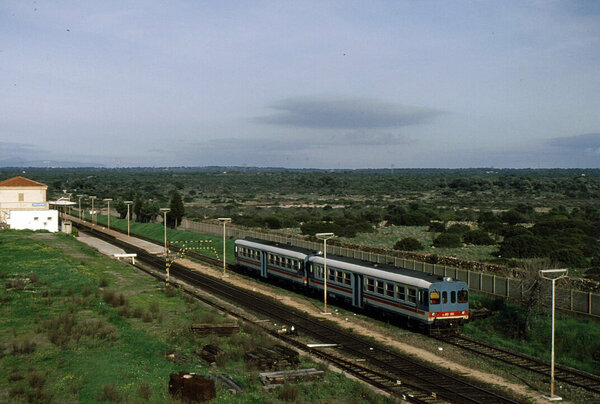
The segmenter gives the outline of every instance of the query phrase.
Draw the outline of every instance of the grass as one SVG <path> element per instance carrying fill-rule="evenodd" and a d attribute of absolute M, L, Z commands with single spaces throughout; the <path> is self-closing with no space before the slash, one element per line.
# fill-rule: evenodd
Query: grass
<path fill-rule="evenodd" d="M 0 232 L 0 244 L 2 249 L 0 295 L 0 367 L 6 370 L 0 378 L 0 402 L 173 402 L 167 388 L 169 374 L 183 370 L 201 373 L 216 372 L 229 374 L 247 390 L 243 395 L 231 396 L 222 388 L 217 389 L 217 403 L 242 402 L 276 402 L 294 397 L 295 391 L 289 387 L 282 395 L 278 391 L 264 392 L 254 372 L 248 368 L 242 358 L 245 351 L 262 344 L 272 343 L 253 327 L 242 327 L 242 332 L 230 338 L 209 337 L 198 339 L 191 333 L 190 323 L 226 321 L 220 314 L 177 292 L 169 298 L 159 283 L 123 264 L 108 258 L 66 235 L 6 230 Z M 337 374 L 328 373 L 323 381 L 311 386 L 295 386 L 298 400 L 306 402 L 334 402 L 341 395 L 351 402 L 386 402 L 361 385 Z M 208 368 L 193 353 L 207 342 L 217 345 L 226 352 L 216 368 Z M 6 281 L 24 280 L 19 288 L 5 287 Z M 302 358 L 302 367 L 318 367 L 315 363 Z M 180 360 L 173 362 L 168 360 L 168 353 L 175 353 Z"/>

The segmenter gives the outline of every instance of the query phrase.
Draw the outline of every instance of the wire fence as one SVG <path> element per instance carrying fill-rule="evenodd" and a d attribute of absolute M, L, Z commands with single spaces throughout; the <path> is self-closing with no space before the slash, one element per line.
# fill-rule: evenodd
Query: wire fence
<path fill-rule="evenodd" d="M 531 290 L 534 279 L 525 279 L 509 278 L 480 271 L 475 271 L 453 267 L 441 264 L 433 264 L 397 256 L 388 255 L 328 244 L 327 249 L 328 254 L 336 255 L 408 269 L 450 277 L 467 283 L 470 291 L 480 294 L 512 300 L 522 300 Z M 575 289 L 558 287 L 556 291 L 556 308 L 563 311 L 600 318 L 600 294 L 580 291 Z M 322 250 L 323 244 L 295 236 L 271 232 L 242 229 L 229 224 L 226 228 L 228 238 L 240 238 L 251 237 L 284 244 L 316 251 Z M 223 228 L 221 224 L 183 220 L 179 228 L 205 234 L 222 235 Z M 547 296 L 551 293 L 550 282 L 542 282 L 541 296 Z M 546 304 L 548 299 L 543 299 Z"/>

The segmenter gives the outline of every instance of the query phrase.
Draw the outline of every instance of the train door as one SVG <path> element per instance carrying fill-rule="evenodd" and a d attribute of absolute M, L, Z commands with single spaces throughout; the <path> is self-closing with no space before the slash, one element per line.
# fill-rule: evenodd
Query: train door
<path fill-rule="evenodd" d="M 363 307 L 363 298 L 362 294 L 363 288 L 363 278 L 361 274 L 353 273 L 352 276 L 352 302 L 353 306 L 361 308 Z"/>
<path fill-rule="evenodd" d="M 267 278 L 268 276 L 268 253 L 264 251 L 262 251 L 261 254 L 261 275 L 263 278 Z"/>

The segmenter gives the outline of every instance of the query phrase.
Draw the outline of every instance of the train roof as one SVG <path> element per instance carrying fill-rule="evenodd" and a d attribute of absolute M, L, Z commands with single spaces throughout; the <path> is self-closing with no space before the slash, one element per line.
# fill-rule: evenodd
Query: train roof
<path fill-rule="evenodd" d="M 347 269 L 361 274 L 378 278 L 383 278 L 401 283 L 427 288 L 432 284 L 446 281 L 443 276 L 426 273 L 409 269 L 400 268 L 347 257 L 344 257 L 328 254 L 327 259 L 328 264 L 340 269 Z M 237 240 L 236 244 L 252 247 L 261 248 L 265 250 L 290 256 L 297 258 L 304 259 L 308 256 L 311 262 L 322 264 L 324 259 L 320 252 L 316 252 L 304 248 L 296 247 L 286 244 L 272 242 L 250 238 L 243 240 Z M 386 276 L 382 276 L 381 271 L 386 272 Z"/>
<path fill-rule="evenodd" d="M 271 252 L 276 253 L 303 260 L 309 255 L 313 253 L 312 251 L 305 249 L 291 246 L 291 245 L 270 242 L 262 240 L 250 238 L 244 239 L 238 239 L 235 243 L 242 246 L 258 248 Z"/>

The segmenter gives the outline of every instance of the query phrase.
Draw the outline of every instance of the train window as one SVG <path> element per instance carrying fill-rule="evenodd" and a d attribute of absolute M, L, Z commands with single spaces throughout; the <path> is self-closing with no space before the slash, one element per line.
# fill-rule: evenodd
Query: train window
<path fill-rule="evenodd" d="M 448 301 L 448 296 L 446 295 L 448 295 L 446 291 L 443 291 L 442 294 L 442 303 L 446 304 Z"/>
<path fill-rule="evenodd" d="M 430 304 L 439 304 L 440 302 L 440 293 L 437 291 L 432 291 L 430 294 Z"/>
<path fill-rule="evenodd" d="M 398 286 L 397 284 L 396 289 L 396 297 L 400 300 L 406 300 L 405 289 L 403 286 Z"/>
<path fill-rule="evenodd" d="M 369 278 L 365 278 L 366 284 L 366 288 L 367 290 L 373 292 L 375 289 L 375 285 L 374 287 L 375 282 L 373 279 Z"/>
<path fill-rule="evenodd" d="M 384 293 L 384 282 L 380 281 L 377 281 L 377 293 L 383 295 Z"/>
<path fill-rule="evenodd" d="M 387 296 L 394 297 L 394 284 L 390 283 L 386 283 L 386 294 Z"/>
<path fill-rule="evenodd" d="M 456 293 L 455 291 L 451 291 L 451 295 L 450 293 L 451 299 L 451 303 L 456 303 Z"/>
<path fill-rule="evenodd" d="M 344 283 L 348 285 L 351 285 L 351 278 L 349 273 L 344 272 Z"/>
<path fill-rule="evenodd" d="M 458 303 L 467 303 L 468 299 L 468 291 L 466 290 L 459 290 L 457 296 L 458 294 Z"/>
<path fill-rule="evenodd" d="M 411 288 L 407 288 L 408 290 L 408 301 L 414 303 L 416 303 L 417 298 L 416 297 L 416 290 Z"/>
<path fill-rule="evenodd" d="M 428 304 L 428 291 L 422 291 L 421 294 L 420 299 L 420 303 L 426 305 Z"/>
<path fill-rule="evenodd" d="M 341 271 L 336 271 L 336 281 L 339 283 L 343 283 L 343 272 Z"/>
<path fill-rule="evenodd" d="M 335 281 L 335 271 L 330 269 L 327 270 L 328 274 L 328 277 L 330 281 Z"/>

